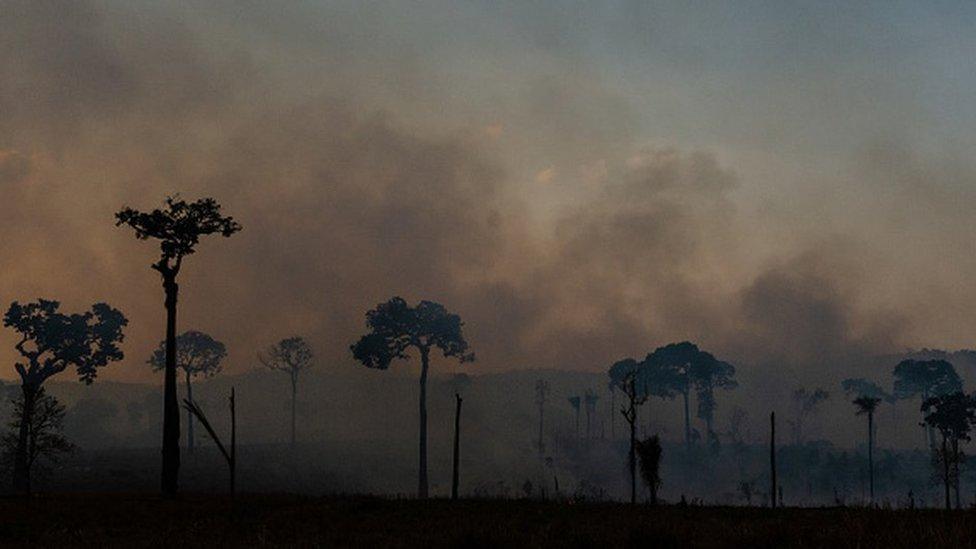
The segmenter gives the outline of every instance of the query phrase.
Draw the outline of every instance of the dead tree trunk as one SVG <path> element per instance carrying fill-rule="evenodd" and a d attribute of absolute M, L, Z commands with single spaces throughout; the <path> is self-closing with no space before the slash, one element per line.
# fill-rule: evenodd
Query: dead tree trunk
<path fill-rule="evenodd" d="M 210 436 L 227 462 L 229 470 L 230 491 L 233 496 L 236 491 L 236 406 L 234 389 L 232 387 L 229 402 L 231 421 L 230 451 L 225 447 L 201 408 L 195 403 L 188 399 L 184 399 L 184 408 L 198 420 Z"/>
<path fill-rule="evenodd" d="M 179 440 L 180 436 L 179 411 L 176 382 L 176 330 L 178 285 L 175 280 L 175 274 L 170 270 L 162 271 L 165 296 L 165 305 L 167 316 L 165 352 L 163 430 L 162 453 L 161 489 L 164 495 L 175 495 L 178 490 L 178 476 L 180 464 L 180 455 Z"/>
<path fill-rule="evenodd" d="M 625 393 L 628 398 L 628 407 L 620 409 L 622 414 L 629 425 L 630 435 L 630 443 L 628 455 L 628 466 L 630 474 L 630 502 L 632 505 L 636 504 L 636 425 L 638 417 L 636 387 L 635 382 L 632 377 L 624 383 L 624 387 Z"/>
<path fill-rule="evenodd" d="M 958 438 L 953 437 L 951 450 L 952 456 L 952 469 L 953 473 L 952 478 L 956 509 L 961 509 L 960 492 L 960 463 L 959 442 Z"/>
<path fill-rule="evenodd" d="M 874 505 L 874 481 L 873 458 L 874 437 L 873 426 L 873 411 L 868 410 L 868 448 L 869 470 L 869 491 L 871 504 Z"/>
<path fill-rule="evenodd" d="M 427 444 L 427 413 L 426 400 L 427 380 L 429 364 L 429 350 L 425 348 L 421 348 L 422 368 L 420 378 L 419 421 L 419 453 L 418 476 L 418 498 L 425 500 L 428 496 Z"/>
<path fill-rule="evenodd" d="M 297 373 L 293 372 L 291 376 L 292 393 L 291 408 L 291 445 L 294 449 L 296 442 L 296 417 L 297 395 Z"/>
<path fill-rule="evenodd" d="M 950 470 L 949 459 L 946 434 L 943 434 L 942 441 L 942 451 L 943 471 L 945 506 L 947 510 L 951 509 L 950 488 Z"/>
<path fill-rule="evenodd" d="M 460 425 L 461 408 L 462 404 L 462 399 L 457 393 L 455 394 L 456 400 L 455 427 L 454 434 L 453 459 L 453 466 L 452 485 L 451 500 L 458 500 L 459 476 L 459 447 Z"/>
<path fill-rule="evenodd" d="M 689 399 L 689 395 L 687 389 L 682 393 L 683 397 L 684 417 L 684 427 L 686 448 L 690 449 L 691 445 L 691 431 L 690 422 Z"/>
<path fill-rule="evenodd" d="M 35 385 L 24 383 L 22 387 L 23 401 L 18 436 L 18 442 L 14 459 L 14 468 L 12 482 L 14 492 L 20 495 L 27 495 L 31 493 L 30 456 L 31 427 L 38 389 Z"/>
<path fill-rule="evenodd" d="M 236 406 L 235 391 L 232 386 L 229 404 L 231 417 L 230 466 L 230 485 L 231 495 L 234 496 L 236 492 Z"/>
<path fill-rule="evenodd" d="M 194 449 L 194 445 L 193 416 L 191 412 L 187 411 L 187 450 L 191 453 Z M 190 372 L 187 370 L 185 378 L 187 397 L 188 400 L 193 401 L 192 391 L 191 376 Z"/>
<path fill-rule="evenodd" d="M 770 457 L 771 479 L 770 499 L 772 508 L 775 509 L 777 506 L 777 473 L 776 466 L 775 417 L 775 412 L 771 412 L 770 417 L 770 423 L 771 427 L 770 436 Z"/>

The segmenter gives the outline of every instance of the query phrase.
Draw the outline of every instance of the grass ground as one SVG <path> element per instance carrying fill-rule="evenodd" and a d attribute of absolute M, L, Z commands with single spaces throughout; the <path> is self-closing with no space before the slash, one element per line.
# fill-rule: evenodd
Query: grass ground
<path fill-rule="evenodd" d="M 969 511 L 947 512 L 940 511 L 872 510 L 851 508 L 770 510 L 759 508 L 695 507 L 631 507 L 619 504 L 578 504 L 500 500 L 450 502 L 443 500 L 420 501 L 367 498 L 317 498 L 290 496 L 244 495 L 233 501 L 223 497 L 190 495 L 174 500 L 138 495 L 74 495 L 41 495 L 28 500 L 9 498 L 0 500 L 0 546 L 115 546 L 119 547 L 184 546 L 466 547 L 626 547 L 630 546 L 775 547 L 922 547 L 941 546 L 972 547 L 976 541 L 976 513 Z"/>

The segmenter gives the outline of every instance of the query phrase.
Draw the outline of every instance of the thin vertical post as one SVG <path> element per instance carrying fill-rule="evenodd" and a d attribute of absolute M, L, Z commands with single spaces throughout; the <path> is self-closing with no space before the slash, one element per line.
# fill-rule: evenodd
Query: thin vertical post
<path fill-rule="evenodd" d="M 770 435 L 770 457 L 771 479 L 771 485 L 770 496 L 771 506 L 774 510 L 777 506 L 777 475 L 776 466 L 775 433 L 775 412 L 771 412 L 770 417 L 770 424 L 771 428 Z"/>
<path fill-rule="evenodd" d="M 230 405 L 231 425 L 230 458 L 230 489 L 232 497 L 236 494 L 236 414 L 235 391 L 234 387 L 232 387 L 229 401 Z"/>
<path fill-rule="evenodd" d="M 460 420 L 462 399 L 457 392 L 455 395 L 456 399 L 455 429 L 454 436 L 453 459 L 453 470 L 452 485 L 451 500 L 458 500 L 459 476 L 459 442 Z"/>

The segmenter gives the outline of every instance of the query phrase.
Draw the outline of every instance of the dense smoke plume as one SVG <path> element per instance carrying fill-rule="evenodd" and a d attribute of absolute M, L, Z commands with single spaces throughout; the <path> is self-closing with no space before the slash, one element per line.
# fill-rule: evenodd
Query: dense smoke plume
<path fill-rule="evenodd" d="M 302 333 L 314 343 L 323 369 L 353 369 L 347 348 L 362 329 L 363 311 L 391 295 L 438 300 L 461 315 L 478 358 L 471 371 L 492 372 L 532 367 L 601 371 L 623 356 L 641 357 L 658 345 L 686 338 L 739 365 L 745 393 L 776 381 L 833 384 L 854 373 L 886 380 L 887 368 L 864 371 L 873 357 L 917 346 L 964 346 L 963 331 L 974 324 L 955 283 L 976 266 L 958 255 L 940 258 L 939 276 L 929 280 L 916 264 L 933 256 L 927 245 L 968 226 L 955 198 L 914 192 L 912 182 L 933 174 L 960 187 L 972 179 L 965 165 L 916 158 L 892 190 L 877 190 L 892 144 L 858 146 L 834 161 L 851 169 L 811 175 L 805 160 L 788 169 L 751 149 L 735 149 L 722 135 L 670 138 L 641 115 L 635 90 L 606 74 L 571 19 L 511 32 L 527 54 L 517 57 L 505 43 L 505 19 L 514 8 L 459 7 L 432 21 L 399 5 L 333 8 L 215 5 L 143 7 L 111 2 L 7 1 L 0 12 L 0 211 L 2 219 L 0 294 L 4 303 L 41 296 L 62 299 L 71 310 L 102 299 L 124 310 L 131 320 L 126 346 L 127 362 L 105 373 L 110 379 L 146 381 L 153 375 L 143 361 L 162 336 L 162 291 L 149 265 L 157 250 L 113 226 L 112 213 L 123 205 L 151 209 L 167 194 L 216 197 L 245 229 L 231 240 L 205 243 L 187 263 L 182 285 L 180 326 L 207 331 L 229 344 L 229 372 L 249 370 L 256 350 L 281 337 Z M 946 231 L 907 218 L 903 250 L 882 238 L 893 213 L 915 201 L 930 219 L 946 214 Z M 467 17 L 490 19 L 483 32 L 462 39 Z M 13 361 L 11 333 L 1 335 L 0 359 Z M 447 33 L 441 39 L 415 33 L 426 23 Z M 921 277 L 924 297 L 901 292 Z M 635 14 L 659 30 L 654 9 Z M 952 309 L 950 328 L 930 311 Z M 835 202 L 829 193 L 852 184 Z M 796 181 L 777 181 L 783 173 L 797 174 Z M 881 194 L 883 209 L 869 202 Z"/>

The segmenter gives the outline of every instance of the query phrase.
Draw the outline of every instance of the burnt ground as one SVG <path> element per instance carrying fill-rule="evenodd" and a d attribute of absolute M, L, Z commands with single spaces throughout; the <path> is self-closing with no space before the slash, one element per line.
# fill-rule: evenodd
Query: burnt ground
<path fill-rule="evenodd" d="M 786 546 L 883 547 L 973 546 L 976 541 L 976 511 L 896 510 L 852 508 L 796 509 L 678 506 L 647 507 L 610 503 L 583 503 L 506 500 L 419 501 L 358 497 L 305 497 L 286 495 L 242 495 L 233 500 L 225 496 L 185 495 L 171 501 L 157 496 L 105 494 L 41 495 L 26 499 L 10 497 L 0 500 L 0 546 L 113 546 L 118 547 L 197 546 L 452 547 L 565 547 L 623 546 L 782 547 Z"/>

